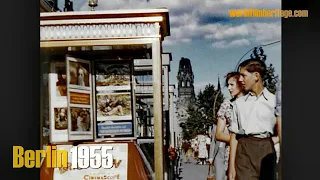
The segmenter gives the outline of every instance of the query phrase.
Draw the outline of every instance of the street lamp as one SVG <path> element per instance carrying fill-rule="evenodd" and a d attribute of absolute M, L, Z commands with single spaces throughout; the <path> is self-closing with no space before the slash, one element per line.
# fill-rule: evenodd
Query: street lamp
<path fill-rule="evenodd" d="M 213 107 L 213 118 L 215 118 L 215 109 L 217 98 L 221 91 L 218 91 L 215 97 Z"/>
<path fill-rule="evenodd" d="M 91 11 L 94 11 L 94 7 L 98 6 L 98 0 L 88 0 L 88 4 L 91 8 Z"/>
<path fill-rule="evenodd" d="M 276 41 L 266 44 L 261 45 L 254 47 L 245 53 L 240 59 L 236 65 L 235 70 L 236 71 L 238 71 L 238 66 L 243 58 L 250 52 L 256 48 L 261 47 L 267 46 L 277 43 L 281 42 L 281 40 L 277 40 L 279 41 Z"/>

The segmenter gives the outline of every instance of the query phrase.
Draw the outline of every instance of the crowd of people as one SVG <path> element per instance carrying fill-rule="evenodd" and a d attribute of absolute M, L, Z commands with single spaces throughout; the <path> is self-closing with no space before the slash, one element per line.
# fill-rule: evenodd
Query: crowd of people
<path fill-rule="evenodd" d="M 185 163 L 190 163 L 190 157 L 193 156 L 198 161 L 197 163 L 203 165 L 207 163 L 214 168 L 215 180 L 272 180 L 281 179 L 281 175 L 277 168 L 279 163 L 279 153 L 276 152 L 276 146 L 281 147 L 281 81 L 278 81 L 276 94 L 271 93 L 264 85 L 263 80 L 267 70 L 265 62 L 260 60 L 248 59 L 239 65 L 238 71 L 227 73 L 225 81 L 228 89 L 232 98 L 225 100 L 221 105 L 217 114 L 217 124 L 213 126 L 211 135 L 200 132 L 194 140 L 184 140 L 182 144 L 182 151 L 183 149 Z"/>
<path fill-rule="evenodd" d="M 211 136 L 203 131 L 201 131 L 194 139 L 190 140 L 183 140 L 181 148 L 184 155 L 184 162 L 187 163 L 191 163 L 190 158 L 191 157 L 193 157 L 196 161 L 197 159 L 197 164 L 204 165 L 208 163 L 210 145 L 211 143 Z"/>

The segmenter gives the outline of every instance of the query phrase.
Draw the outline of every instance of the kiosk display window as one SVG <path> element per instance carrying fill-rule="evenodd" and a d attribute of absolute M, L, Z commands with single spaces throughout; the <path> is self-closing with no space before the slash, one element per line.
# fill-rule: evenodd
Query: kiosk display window
<path fill-rule="evenodd" d="M 49 108 L 50 130 L 50 142 L 54 144 L 65 143 L 72 141 L 85 141 L 100 140 L 120 137 L 123 138 L 134 138 L 134 117 L 135 105 L 132 80 L 133 78 L 133 60 L 120 60 L 92 59 L 80 58 L 67 55 L 64 60 L 52 60 L 50 63 L 50 71 L 48 80 L 49 84 Z"/>

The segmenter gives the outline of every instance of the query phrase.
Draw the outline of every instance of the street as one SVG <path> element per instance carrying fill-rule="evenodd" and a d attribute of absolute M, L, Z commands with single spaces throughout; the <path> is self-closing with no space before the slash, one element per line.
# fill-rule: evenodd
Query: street
<path fill-rule="evenodd" d="M 181 152 L 180 161 L 181 166 L 179 167 L 180 171 L 180 173 L 176 179 L 181 180 L 197 180 L 206 179 L 208 174 L 208 165 L 202 165 L 196 164 L 196 159 L 195 161 L 191 155 L 190 159 L 191 163 L 184 163 L 184 154 L 182 153 Z M 277 162 L 279 159 L 280 153 L 277 145 L 276 144 L 276 149 L 278 154 L 278 158 Z M 281 179 L 280 176 L 279 179 Z"/>
<path fill-rule="evenodd" d="M 208 170 L 208 165 L 202 165 L 196 164 L 196 160 L 193 159 L 193 157 L 190 157 L 191 161 L 191 163 L 184 163 L 183 156 L 183 154 L 180 155 L 182 156 L 180 160 L 182 162 L 181 165 L 181 171 L 178 179 L 185 180 L 196 180 L 205 179 L 207 178 Z"/>

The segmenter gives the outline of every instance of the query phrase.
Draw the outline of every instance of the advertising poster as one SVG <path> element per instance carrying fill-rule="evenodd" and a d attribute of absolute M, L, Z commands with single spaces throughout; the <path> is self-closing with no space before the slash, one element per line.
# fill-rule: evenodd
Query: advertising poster
<path fill-rule="evenodd" d="M 50 128 L 50 143 L 68 142 L 68 127 L 67 96 L 67 84 L 66 65 L 65 61 L 56 61 L 51 63 L 51 71 L 49 75 L 49 94 L 50 102 L 49 106 Z"/>
<path fill-rule="evenodd" d="M 88 147 L 93 146 L 113 146 L 113 150 L 108 150 L 108 154 L 109 153 L 113 155 L 113 165 L 111 169 L 106 169 L 102 167 L 97 169 L 89 168 L 83 169 L 77 168 L 79 169 L 72 169 L 72 165 L 71 160 L 72 154 L 70 150 L 73 146 L 67 145 L 63 145 L 57 146 L 57 150 L 63 149 L 68 151 L 68 168 L 54 168 L 54 176 L 53 180 L 89 180 L 96 179 L 123 180 L 127 180 L 128 160 L 128 145 L 124 143 L 118 144 L 81 144 L 77 147 L 84 146 Z M 96 150 L 96 154 L 101 154 L 102 151 Z"/>
<path fill-rule="evenodd" d="M 65 62 L 60 62 L 62 63 L 55 63 L 53 68 L 54 70 L 55 81 L 55 85 L 56 93 L 55 92 L 56 101 L 66 101 L 67 95 L 67 79 L 66 70 L 66 66 Z"/>
<path fill-rule="evenodd" d="M 88 105 L 92 104 L 90 102 L 90 93 L 84 92 L 80 92 L 70 91 L 70 104 L 81 104 Z"/>
<path fill-rule="evenodd" d="M 96 95 L 97 99 L 96 98 L 97 104 L 97 121 L 107 121 L 128 120 L 132 120 L 131 107 L 131 94 L 129 93 L 100 93 Z"/>
<path fill-rule="evenodd" d="M 69 93 L 69 99 L 70 97 L 69 104 L 69 139 L 72 140 L 77 140 L 92 139 L 93 135 L 93 126 L 92 109 L 91 104 L 90 93 L 84 91 L 78 90 L 70 90 Z"/>
<path fill-rule="evenodd" d="M 133 114 L 132 87 L 132 61 L 102 61 L 100 60 L 95 62 L 94 68 L 95 74 L 95 102 L 96 106 L 95 107 L 96 127 L 95 132 L 98 139 L 116 138 L 120 136 L 122 137 L 131 137 L 133 133 Z"/>
<path fill-rule="evenodd" d="M 90 78 L 91 80 L 90 62 L 85 60 L 73 58 L 71 57 L 67 57 L 67 64 L 68 74 L 67 78 L 69 83 L 68 84 L 68 128 L 69 140 L 93 140 L 93 123 L 92 104 L 92 100 L 91 96 L 92 92 L 91 87 L 92 87 Z"/>
<path fill-rule="evenodd" d="M 71 130 L 70 134 L 90 134 L 91 130 L 91 108 L 75 107 L 70 106 L 71 126 Z"/>
<path fill-rule="evenodd" d="M 130 122 L 126 122 L 124 123 L 100 123 L 99 122 L 97 132 L 98 130 L 98 136 L 115 135 L 131 135 L 132 133 L 132 123 Z"/>
<path fill-rule="evenodd" d="M 61 108 L 54 108 L 54 129 L 57 130 L 66 130 L 68 129 L 67 108 L 68 107 L 65 107 Z"/>
<path fill-rule="evenodd" d="M 69 78 L 68 83 L 69 81 L 69 87 L 72 88 L 81 89 L 85 89 L 89 91 L 91 90 L 91 85 L 90 62 L 88 61 L 83 60 L 70 57 L 67 57 L 68 67 L 68 72 Z"/>
<path fill-rule="evenodd" d="M 129 90 L 131 89 L 130 84 L 130 75 L 131 77 L 130 69 L 130 65 L 128 64 L 123 63 L 115 64 L 107 64 L 104 62 L 97 62 L 95 66 L 96 76 L 96 90 L 99 91 L 108 91 L 113 90 L 111 91 L 120 90 Z"/>

